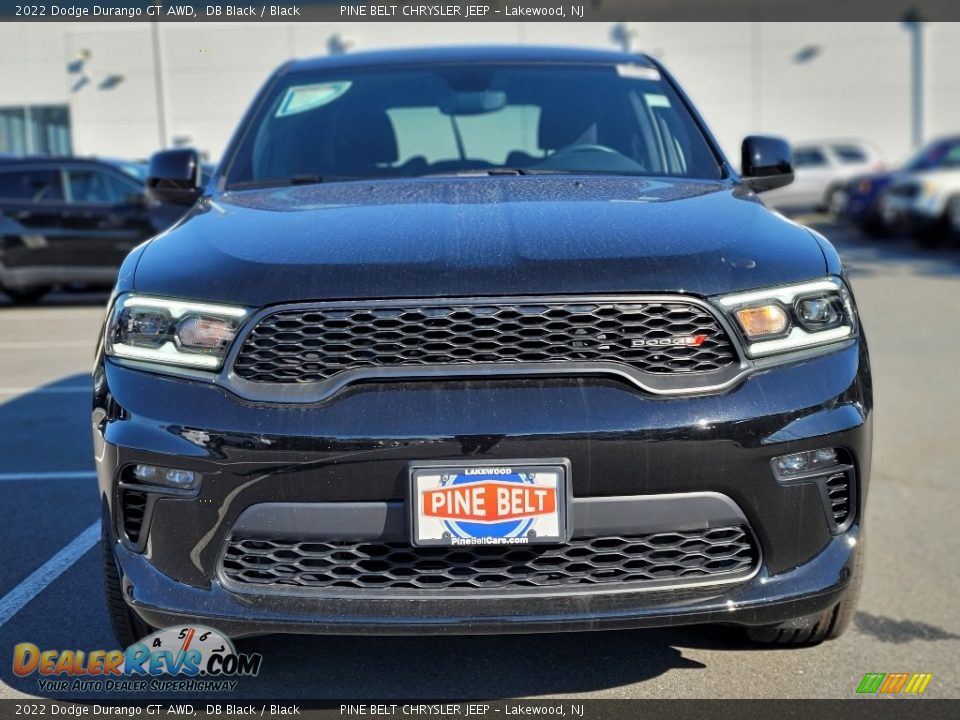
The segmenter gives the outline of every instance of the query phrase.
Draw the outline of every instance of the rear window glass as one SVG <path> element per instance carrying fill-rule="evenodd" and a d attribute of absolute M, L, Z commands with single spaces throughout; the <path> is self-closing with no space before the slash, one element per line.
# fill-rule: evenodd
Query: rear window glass
<path fill-rule="evenodd" d="M 85 168 L 73 168 L 67 171 L 68 176 L 69 196 L 71 201 L 77 203 L 106 204 L 118 204 L 122 202 L 130 195 L 138 192 L 138 187 L 132 182 L 120 179 L 100 170 Z"/>
<path fill-rule="evenodd" d="M 62 200 L 62 195 L 59 172 L 55 169 L 23 169 L 19 168 L 15 170 L 0 170 L 0 198 L 34 202 Z"/>

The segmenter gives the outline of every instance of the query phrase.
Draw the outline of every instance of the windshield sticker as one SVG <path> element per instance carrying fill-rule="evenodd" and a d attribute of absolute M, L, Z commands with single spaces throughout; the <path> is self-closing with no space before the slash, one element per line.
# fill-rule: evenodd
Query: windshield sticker
<path fill-rule="evenodd" d="M 671 105 L 668 97 L 662 94 L 644 94 L 644 98 L 648 107 L 653 108 L 670 108 Z"/>
<path fill-rule="evenodd" d="M 646 66 L 630 64 L 616 64 L 616 70 L 619 76 L 627 78 L 655 81 L 660 81 L 662 77 L 656 68 Z"/>
<path fill-rule="evenodd" d="M 337 81 L 328 83 L 293 86 L 288 89 L 276 112 L 275 117 L 284 117 L 300 113 L 326 105 L 334 101 L 347 92 L 352 85 L 352 81 Z"/>

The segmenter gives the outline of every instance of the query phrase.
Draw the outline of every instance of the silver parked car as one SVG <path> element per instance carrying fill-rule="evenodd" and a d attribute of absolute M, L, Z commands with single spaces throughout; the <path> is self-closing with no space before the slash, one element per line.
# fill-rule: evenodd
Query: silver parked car
<path fill-rule="evenodd" d="M 792 184 L 765 194 L 764 199 L 767 205 L 779 208 L 814 208 L 818 210 L 827 210 L 837 216 L 843 211 L 847 198 L 847 183 L 854 177 L 861 174 L 883 170 L 885 165 L 880 153 L 872 144 L 859 140 L 845 139 L 802 143 L 795 146 L 793 156 L 795 179 Z"/>

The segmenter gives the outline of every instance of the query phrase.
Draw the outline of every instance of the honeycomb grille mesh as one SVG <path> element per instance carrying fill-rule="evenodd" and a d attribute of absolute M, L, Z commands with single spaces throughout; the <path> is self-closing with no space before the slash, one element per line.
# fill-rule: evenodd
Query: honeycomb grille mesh
<path fill-rule="evenodd" d="M 262 318 L 243 344 L 233 366 L 238 377 L 259 383 L 306 383 L 327 380 L 342 371 L 366 368 L 487 363 L 561 362 L 568 361 L 620 363 L 650 374 L 707 373 L 723 369 L 736 360 L 729 338 L 710 312 L 693 303 L 677 302 L 640 302 L 515 304 L 435 305 L 420 304 L 331 307 L 280 311 Z"/>
<path fill-rule="evenodd" d="M 222 561 L 222 572 L 231 582 L 248 585 L 315 588 L 390 589 L 514 589 L 687 579 L 717 578 L 749 570 L 757 563 L 757 553 L 744 527 L 735 526 L 691 531 L 575 539 L 563 545 L 449 547 L 415 547 L 403 543 L 277 540 L 273 539 L 231 538 Z"/>

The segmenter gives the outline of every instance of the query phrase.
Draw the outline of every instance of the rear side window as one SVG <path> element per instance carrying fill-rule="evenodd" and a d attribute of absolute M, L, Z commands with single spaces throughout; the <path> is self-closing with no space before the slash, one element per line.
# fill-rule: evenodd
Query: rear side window
<path fill-rule="evenodd" d="M 0 170 L 0 198 L 30 202 L 59 201 L 63 199 L 59 172 L 55 169 L 23 169 L 19 168 L 15 170 Z"/>
<path fill-rule="evenodd" d="M 124 202 L 129 195 L 138 192 L 138 188 L 134 183 L 128 182 L 103 171 L 90 168 L 73 168 L 67 170 L 68 197 L 71 202 L 78 203 L 107 204 L 118 204 Z"/>
<path fill-rule="evenodd" d="M 835 145 L 832 149 L 841 162 L 848 163 L 864 163 L 869 161 L 868 153 L 863 148 L 852 145 Z"/>
<path fill-rule="evenodd" d="M 827 158 L 821 150 L 814 148 L 807 148 L 805 149 L 795 149 L 793 156 L 794 166 L 798 168 L 802 168 L 824 166 L 828 164 Z"/>

